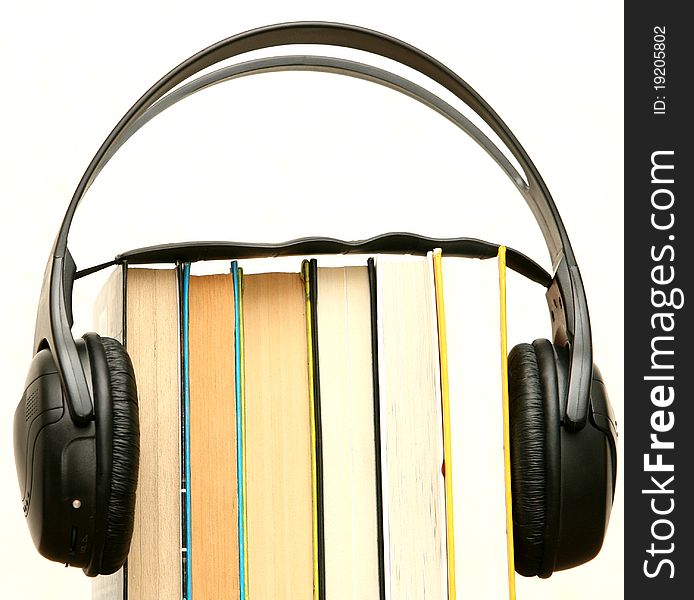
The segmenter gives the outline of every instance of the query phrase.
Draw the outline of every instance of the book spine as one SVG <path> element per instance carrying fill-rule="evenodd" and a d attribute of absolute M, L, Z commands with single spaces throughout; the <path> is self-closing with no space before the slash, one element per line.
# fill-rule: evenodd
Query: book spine
<path fill-rule="evenodd" d="M 304 279 L 306 296 L 306 315 L 309 381 L 309 391 L 311 423 L 313 497 L 314 561 L 314 600 L 325 600 L 325 549 L 323 491 L 322 421 L 321 420 L 318 336 L 317 297 L 318 293 L 317 272 L 317 263 L 316 258 L 302 262 L 302 274 Z"/>
<path fill-rule="evenodd" d="M 245 424 L 243 348 L 242 291 L 242 272 L 236 260 L 230 264 L 233 281 L 234 307 L 235 380 L 236 425 L 237 479 L 237 503 L 238 507 L 237 518 L 239 558 L 239 596 L 241 600 L 248 600 L 246 541 L 246 489 L 245 466 Z"/>
<path fill-rule="evenodd" d="M 376 271 L 374 258 L 370 257 L 367 261 L 370 295 L 371 336 L 372 346 L 372 373 L 375 459 L 375 475 L 377 522 L 377 536 L 379 587 L 379 600 L 386 600 L 385 589 L 384 521 L 383 506 L 383 477 L 382 472 L 380 404 L 379 381 L 378 325 L 377 318 L 377 290 Z"/>
<path fill-rule="evenodd" d="M 511 475 L 510 438 L 508 367 L 507 332 L 506 293 L 506 246 L 500 246 L 498 252 L 498 260 L 500 303 L 501 374 L 502 388 L 503 424 L 504 472 L 507 550 L 509 593 L 509 600 L 516 600 L 514 553 Z"/>
<path fill-rule="evenodd" d="M 435 249 L 432 254 L 433 258 L 436 301 L 436 311 L 438 335 L 442 409 L 442 418 L 444 449 L 444 457 L 443 470 L 445 489 L 446 523 L 446 544 L 448 587 L 448 600 L 456 600 L 455 550 L 453 486 L 452 476 L 453 472 L 451 427 L 451 413 L 450 408 L 446 325 L 444 299 L 442 263 L 442 253 L 440 249 Z"/>
<path fill-rule="evenodd" d="M 182 416 L 181 423 L 181 531 L 182 538 L 181 553 L 181 568 L 182 596 L 183 600 L 192 600 L 192 588 L 191 565 L 192 561 L 191 542 L 191 515 L 190 492 L 190 404 L 188 336 L 189 330 L 189 297 L 190 263 L 179 264 L 180 315 L 181 369 L 181 412 Z"/>

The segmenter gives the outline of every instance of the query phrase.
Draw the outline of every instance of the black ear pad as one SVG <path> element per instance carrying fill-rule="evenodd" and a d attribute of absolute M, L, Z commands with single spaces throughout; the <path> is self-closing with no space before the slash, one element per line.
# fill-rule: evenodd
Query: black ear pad
<path fill-rule="evenodd" d="M 123 565 L 127 557 L 133 532 L 135 503 L 139 463 L 139 415 L 137 391 L 133 367 L 125 348 L 116 340 L 106 337 L 100 338 L 94 334 L 87 334 L 84 338 L 89 349 L 95 392 L 95 412 L 99 437 L 97 442 L 105 446 L 104 438 L 111 438 L 110 485 L 106 486 L 104 498 L 100 498 L 99 506 L 105 509 L 103 543 L 100 561 L 95 547 L 95 557 L 85 571 L 89 575 L 114 573 Z M 101 343 L 107 373 L 99 373 L 99 360 L 94 360 L 94 356 L 100 354 L 95 338 Z M 108 385 L 108 399 L 98 393 L 98 383 L 103 376 Z M 110 425 L 111 435 L 103 430 Z"/>
<path fill-rule="evenodd" d="M 562 362 L 559 357 L 561 350 L 556 348 L 548 339 L 537 339 L 532 344 L 536 357 L 543 399 L 544 445 L 544 453 L 545 515 L 542 558 L 537 575 L 542 578 L 548 577 L 554 572 L 560 532 L 562 458 L 561 437 L 561 392 L 565 385 L 565 379 Z"/>
<path fill-rule="evenodd" d="M 543 396 L 535 350 L 531 344 L 521 344 L 514 347 L 509 354 L 508 370 L 509 382 L 509 406 L 513 525 L 515 569 L 522 576 L 535 576 L 539 572 L 543 556 L 545 521 L 545 432 Z"/>
<path fill-rule="evenodd" d="M 109 374 L 112 402 L 113 436 L 113 454 L 111 490 L 108 503 L 106 526 L 106 535 L 101 570 L 101 574 L 109 574 L 119 569 L 127 559 L 134 526 L 134 516 L 139 464 L 139 410 L 135 375 L 131 361 L 124 347 L 117 341 L 111 338 L 102 338 Z"/>

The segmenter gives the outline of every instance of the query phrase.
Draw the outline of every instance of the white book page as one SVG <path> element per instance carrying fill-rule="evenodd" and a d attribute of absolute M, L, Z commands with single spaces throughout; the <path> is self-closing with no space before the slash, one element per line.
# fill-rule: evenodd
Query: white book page
<path fill-rule="evenodd" d="M 447 596 L 445 548 L 445 515 L 441 469 L 443 458 L 442 422 L 433 272 L 431 257 L 394 257 L 382 255 L 376 258 L 378 318 L 379 381 L 380 390 L 386 598 L 393 600 L 444 600 Z"/>
<path fill-rule="evenodd" d="M 498 600 L 509 597 L 507 563 L 505 490 L 504 481 L 503 431 L 499 284 L 498 264 L 495 259 L 479 260 L 443 256 L 442 265 L 448 356 L 451 416 L 457 593 L 459 599 Z"/>

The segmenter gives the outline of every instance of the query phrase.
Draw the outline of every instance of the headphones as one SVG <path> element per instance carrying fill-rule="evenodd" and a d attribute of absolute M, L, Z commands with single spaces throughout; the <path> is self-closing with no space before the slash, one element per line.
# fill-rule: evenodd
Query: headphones
<path fill-rule="evenodd" d="M 256 73 L 281 70 L 327 71 L 362 78 L 398 90 L 434 109 L 466 132 L 496 161 L 528 203 L 543 234 L 553 265 L 553 276 L 520 252 L 508 249 L 507 266 L 546 287 L 554 340 L 541 339 L 514 347 L 509 355 L 510 427 L 515 563 L 519 575 L 544 577 L 591 560 L 601 548 L 612 507 L 616 476 L 616 424 L 600 371 L 593 365 L 590 323 L 584 285 L 564 226 L 545 183 L 517 139 L 491 107 L 464 81 L 436 59 L 393 37 L 355 26 L 320 22 L 294 22 L 263 27 L 230 37 L 194 55 L 165 75 L 132 106 L 100 147 L 80 181 L 65 214 L 46 267 L 37 315 L 33 358 L 14 420 L 14 452 L 24 511 L 35 546 L 46 558 L 82 568 L 88 576 L 114 573 L 125 563 L 132 538 L 139 458 L 138 402 L 135 375 L 126 350 L 118 341 L 92 333 L 73 339 L 72 292 L 74 280 L 111 265 L 311 254 L 394 252 L 424 253 L 439 246 L 446 254 L 481 258 L 496 256 L 498 245 L 469 238 L 435 239 L 395 232 L 356 242 L 322 238 L 305 238 L 279 244 L 243 244 L 224 242 L 169 244 L 125 252 L 109 262 L 78 272 L 67 246 L 69 229 L 77 206 L 96 176 L 122 144 L 150 119 L 184 97 L 219 82 Z M 185 84 L 190 77 L 219 62 L 253 50 L 296 44 L 341 46 L 380 55 L 422 73 L 457 96 L 487 124 L 522 167 L 523 176 L 481 130 L 437 95 L 391 72 L 344 59 L 314 56 L 282 56 L 248 61 L 217 70 Z"/>

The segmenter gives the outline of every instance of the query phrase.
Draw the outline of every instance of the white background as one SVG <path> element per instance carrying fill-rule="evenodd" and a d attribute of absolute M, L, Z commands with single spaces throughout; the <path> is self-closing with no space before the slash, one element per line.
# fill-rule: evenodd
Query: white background
<path fill-rule="evenodd" d="M 5 3 L 0 20 L 0 203 L 0 234 L 2 342 L 0 364 L 4 401 L 0 409 L 0 518 L 3 533 L 0 548 L 0 582 L 3 598 L 88 599 L 90 582 L 80 571 L 47 562 L 35 552 L 20 509 L 12 450 L 12 417 L 31 357 L 35 310 L 45 261 L 68 200 L 93 153 L 127 108 L 162 74 L 194 52 L 231 34 L 275 21 L 314 19 L 349 22 L 384 31 L 424 49 L 463 76 L 503 117 L 534 160 L 552 192 L 571 237 L 588 292 L 596 360 L 606 378 L 618 419 L 623 424 L 623 223 L 622 2 L 557 2 L 546 0 L 479 2 L 322 2 L 310 1 L 247 3 L 197 1 L 91 3 L 81 0 Z M 490 159 L 451 124 L 412 100 L 375 85 L 327 74 L 281 73 L 245 79 L 208 90 L 157 118 L 122 150 L 94 185 L 75 220 L 70 246 L 79 267 L 95 264 L 129 248 L 168 241 L 207 239 L 278 241 L 309 233 L 356 239 L 388 230 L 411 230 L 438 236 L 468 235 L 512 245 L 550 267 L 539 231 L 518 194 Z M 620 484 L 604 551 L 590 564 L 543 581 L 518 578 L 519 598 L 623 598 L 623 501 Z M 510 344 L 550 335 L 541 290 L 513 279 L 509 293 Z M 76 284 L 76 336 L 91 328 L 91 305 L 102 279 Z M 474 598 L 474 590 L 459 582 L 459 598 Z M 336 51 L 341 56 L 363 58 L 358 52 Z"/>

